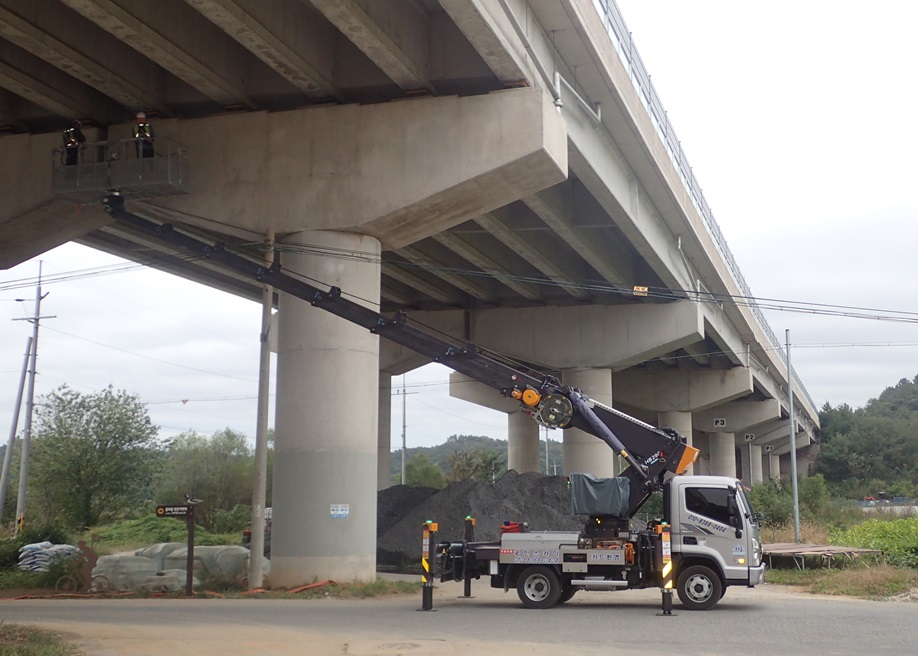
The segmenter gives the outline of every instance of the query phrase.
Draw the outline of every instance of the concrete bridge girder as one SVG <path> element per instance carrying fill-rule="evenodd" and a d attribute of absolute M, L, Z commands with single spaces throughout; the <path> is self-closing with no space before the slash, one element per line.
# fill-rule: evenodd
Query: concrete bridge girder
<path fill-rule="evenodd" d="M 754 427 L 781 417 L 781 405 L 775 400 L 754 401 L 746 400 L 736 400 L 726 404 L 700 411 L 696 411 L 693 415 L 693 425 L 696 430 L 708 432 L 725 432 L 738 434 L 741 441 L 744 433 L 753 432 Z"/>
<path fill-rule="evenodd" d="M 696 413 L 746 396 L 753 392 L 751 372 L 745 368 L 734 368 L 727 370 L 672 370 L 651 372 L 633 369 L 615 373 L 613 395 L 616 400 L 631 406 L 663 412 L 668 411 L 682 411 Z"/>
<path fill-rule="evenodd" d="M 470 313 L 470 338 L 473 342 L 519 359 L 563 369 L 600 367 L 620 369 L 696 342 L 704 337 L 703 319 L 698 305 L 690 302 L 677 302 L 669 304 L 638 304 L 632 305 L 488 309 Z"/>
<path fill-rule="evenodd" d="M 773 448 L 767 452 L 777 455 L 785 455 L 790 452 L 789 429 L 786 427 L 783 433 L 777 431 L 768 436 L 763 443 L 759 444 L 757 439 L 757 445 L 761 445 L 764 449 L 769 446 Z M 795 439 L 796 448 L 799 450 L 813 445 L 812 438 L 807 432 L 798 430 Z"/>
<path fill-rule="evenodd" d="M 504 84 L 517 84 L 528 78 L 531 67 L 526 61 L 525 53 L 509 22 L 508 18 L 496 3 L 483 0 L 438 0 L 440 4 L 494 74 Z"/>

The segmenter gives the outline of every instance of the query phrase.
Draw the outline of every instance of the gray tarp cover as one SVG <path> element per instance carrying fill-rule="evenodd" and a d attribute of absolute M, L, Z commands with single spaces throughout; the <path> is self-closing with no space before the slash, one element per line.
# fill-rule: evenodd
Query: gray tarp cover
<path fill-rule="evenodd" d="M 611 478 L 597 478 L 585 473 L 570 473 L 571 510 L 573 515 L 604 515 L 621 516 L 627 512 L 629 500 L 629 480 L 623 477 Z"/>

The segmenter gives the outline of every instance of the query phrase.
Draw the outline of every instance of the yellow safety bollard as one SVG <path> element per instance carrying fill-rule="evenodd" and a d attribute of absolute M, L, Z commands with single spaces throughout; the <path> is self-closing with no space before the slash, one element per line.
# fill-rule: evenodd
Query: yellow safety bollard
<path fill-rule="evenodd" d="M 438 529 L 438 524 L 428 519 L 423 525 L 422 558 L 422 606 L 421 611 L 431 611 L 433 608 L 433 594 L 434 566 L 435 535 Z"/>
<path fill-rule="evenodd" d="M 662 566 L 661 570 L 662 588 L 662 612 L 657 616 L 673 616 L 673 582 L 674 574 L 671 547 L 671 541 L 670 524 L 664 523 L 657 528 L 661 539 L 661 550 Z"/>

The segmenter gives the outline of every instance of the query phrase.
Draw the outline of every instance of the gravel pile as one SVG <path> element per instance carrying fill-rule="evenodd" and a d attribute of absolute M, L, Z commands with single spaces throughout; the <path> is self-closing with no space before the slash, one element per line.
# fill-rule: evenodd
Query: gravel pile
<path fill-rule="evenodd" d="M 527 522 L 531 531 L 550 530 L 581 530 L 584 522 L 570 514 L 570 500 L 565 478 L 531 473 L 519 474 L 511 469 L 491 485 L 468 480 L 455 483 L 442 490 L 398 485 L 378 493 L 377 560 L 380 568 L 397 568 L 416 567 L 420 564 L 423 522 L 430 520 L 439 523 L 436 541 L 458 541 L 464 539 L 464 519 L 468 514 L 476 519 L 475 541 L 486 541 L 499 539 L 499 526 L 506 521 Z"/>

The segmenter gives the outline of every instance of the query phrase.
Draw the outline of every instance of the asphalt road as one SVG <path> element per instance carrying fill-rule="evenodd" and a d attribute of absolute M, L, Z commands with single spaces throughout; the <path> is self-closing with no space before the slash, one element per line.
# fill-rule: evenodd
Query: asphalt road
<path fill-rule="evenodd" d="M 712 611 L 689 612 L 676 605 L 672 616 L 659 616 L 661 596 L 659 590 L 607 593 L 579 593 L 568 603 L 546 611 L 523 609 L 514 592 L 505 593 L 475 583 L 472 599 L 463 599 L 461 584 L 449 584 L 436 587 L 433 612 L 419 612 L 420 596 L 399 596 L 360 600 L 172 600 L 150 599 L 114 600 L 0 600 L 0 619 L 6 622 L 29 623 L 60 631 L 91 655 L 518 655 L 522 654 L 565 655 L 914 655 L 918 650 L 918 602 L 881 602 L 803 595 L 784 587 L 766 584 L 753 590 L 732 588 Z"/>

